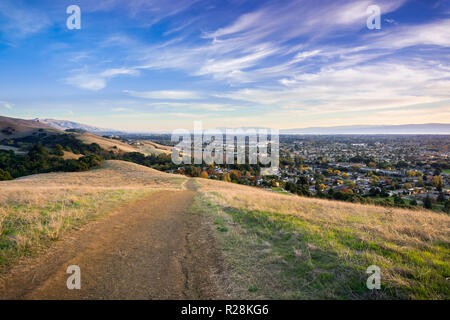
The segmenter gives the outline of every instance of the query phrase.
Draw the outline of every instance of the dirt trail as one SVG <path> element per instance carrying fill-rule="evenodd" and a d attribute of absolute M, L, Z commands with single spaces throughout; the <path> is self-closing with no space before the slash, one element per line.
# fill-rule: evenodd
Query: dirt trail
<path fill-rule="evenodd" d="M 195 188 L 191 179 L 185 191 L 161 191 L 131 204 L 103 219 L 89 224 L 57 243 L 43 255 L 20 264 L 0 280 L 0 299 L 211 299 L 220 297 L 220 291 L 216 285 L 215 274 L 220 274 L 221 270 L 220 256 L 214 245 L 214 241 L 201 216 L 189 212 L 195 193 Z M 78 265 L 81 270 L 81 290 L 69 290 L 65 284 L 70 275 L 65 272 L 69 265 Z"/>

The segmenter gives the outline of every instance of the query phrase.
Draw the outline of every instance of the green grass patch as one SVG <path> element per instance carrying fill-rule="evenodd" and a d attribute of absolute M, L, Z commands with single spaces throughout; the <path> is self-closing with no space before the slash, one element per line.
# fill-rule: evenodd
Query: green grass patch
<path fill-rule="evenodd" d="M 239 208 L 218 206 L 204 195 L 197 197 L 194 207 L 207 215 L 216 228 L 216 236 L 223 249 L 225 261 L 231 271 L 229 278 L 236 290 L 236 298 L 249 298 L 250 288 L 258 288 L 258 298 L 277 299 L 450 299 L 450 287 L 447 279 L 450 275 L 449 265 L 449 243 L 433 243 L 426 247 L 405 247 L 376 236 L 368 240 L 365 234 L 355 228 L 338 226 L 318 220 L 313 222 L 304 220 L 297 216 L 259 211 L 246 210 Z M 365 284 L 369 275 L 365 272 L 370 265 L 378 265 L 381 269 L 382 286 L 380 290 L 369 290 Z M 224 227 L 228 232 L 221 232 Z"/>

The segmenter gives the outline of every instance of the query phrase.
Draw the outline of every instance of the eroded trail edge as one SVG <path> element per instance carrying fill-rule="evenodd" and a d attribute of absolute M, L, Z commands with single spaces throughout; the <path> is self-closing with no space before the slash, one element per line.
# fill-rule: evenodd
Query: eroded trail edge
<path fill-rule="evenodd" d="M 19 264 L 0 279 L 0 299 L 210 299 L 219 298 L 221 294 L 215 276 L 221 272 L 221 259 L 213 238 L 201 215 L 190 212 L 196 193 L 194 183 L 191 179 L 186 185 L 187 191 L 161 191 L 127 205 L 109 216 L 89 224 L 58 242 L 42 255 Z M 78 265 L 81 270 L 81 290 L 69 290 L 65 284 L 69 276 L 66 272 L 68 265 Z"/>

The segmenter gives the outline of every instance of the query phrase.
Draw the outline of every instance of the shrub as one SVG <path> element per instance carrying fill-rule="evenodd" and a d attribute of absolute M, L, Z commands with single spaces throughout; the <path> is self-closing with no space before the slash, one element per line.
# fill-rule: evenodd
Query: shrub
<path fill-rule="evenodd" d="M 11 174 L 8 172 L 1 169 L 0 170 L 0 181 L 7 180 L 11 180 L 12 178 Z"/>

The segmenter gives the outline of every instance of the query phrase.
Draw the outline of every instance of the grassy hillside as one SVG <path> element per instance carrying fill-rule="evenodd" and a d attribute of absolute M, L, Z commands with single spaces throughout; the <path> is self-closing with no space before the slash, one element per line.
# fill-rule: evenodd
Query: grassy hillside
<path fill-rule="evenodd" d="M 88 144 L 95 143 L 99 145 L 103 149 L 108 151 L 112 151 L 116 154 L 120 152 L 124 153 L 131 152 L 139 152 L 147 156 L 152 154 L 156 155 L 163 154 L 170 154 L 172 148 L 167 146 L 163 146 L 158 144 L 151 141 L 142 140 L 138 141 L 140 145 L 130 145 L 115 139 L 106 138 L 90 133 L 74 133 L 75 136 L 83 142 Z"/>
<path fill-rule="evenodd" d="M 448 215 L 424 211 L 415 211 L 346 203 L 287 195 L 229 183 L 202 179 L 196 179 L 201 191 L 193 212 L 200 212 L 207 215 L 222 248 L 228 272 L 226 283 L 229 297 L 235 298 L 306 299 L 360 299 L 383 298 L 422 299 L 450 299 L 450 293 L 450 219 Z M 368 290 L 366 286 L 366 268 L 374 264 L 381 268 L 381 290 Z"/>
<path fill-rule="evenodd" d="M 137 147 L 138 151 L 142 153 L 147 155 L 152 154 L 157 155 L 162 154 L 166 154 L 170 155 L 172 152 L 173 147 L 161 145 L 157 143 L 153 142 L 149 140 L 138 140 L 138 142 L 142 145 Z"/>
<path fill-rule="evenodd" d="M 27 120 L 0 116 L 0 140 L 5 139 L 17 138 L 41 133 L 42 132 L 55 133 L 59 131 L 48 126 L 48 125 L 37 122 L 31 120 Z"/>
<path fill-rule="evenodd" d="M 109 151 L 113 151 L 114 153 L 123 152 L 137 152 L 138 150 L 132 146 L 118 140 L 106 138 L 90 133 L 73 133 L 78 139 L 84 143 L 88 144 L 95 143 L 99 145 L 103 149 Z"/>
<path fill-rule="evenodd" d="M 21 139 L 22 144 L 42 142 L 50 136 L 63 133 L 63 131 L 54 128 L 43 122 L 39 122 L 31 120 L 26 120 L 0 116 L 0 150 L 12 150 L 18 153 L 24 153 L 23 150 L 8 144 L 13 139 Z M 140 140 L 138 145 L 130 145 L 115 139 L 106 138 L 89 132 L 81 133 L 73 132 L 69 134 L 74 136 L 82 142 L 86 144 L 90 144 L 94 143 L 98 145 L 107 152 L 112 151 L 114 154 L 132 152 L 139 152 L 148 155 L 170 154 L 172 149 L 171 147 L 160 145 L 151 141 L 145 140 Z M 67 154 L 65 158 L 70 159 L 74 159 L 77 157 L 71 154 Z"/>
<path fill-rule="evenodd" d="M 448 215 L 419 210 L 415 211 L 299 197 L 236 184 L 204 179 L 195 179 L 199 189 L 192 212 L 201 215 L 212 230 L 223 257 L 225 273 L 221 282 L 225 287 L 226 298 L 299 299 L 371 299 L 375 298 L 424 299 L 450 299 L 450 219 Z M 72 229 L 103 216 L 132 201 L 156 191 L 182 189 L 187 178 L 161 172 L 125 161 L 106 161 L 103 167 L 88 171 L 38 174 L 0 183 L 0 273 L 5 271 L 21 257 L 35 254 L 66 234 Z M 381 290 L 368 290 L 366 268 L 374 264 L 381 268 Z"/>
<path fill-rule="evenodd" d="M 51 173 L 34 175 L 0 183 L 0 272 L 5 270 L 20 257 L 33 254 L 46 247 L 59 238 L 69 230 L 82 225 L 93 219 L 98 218 L 129 202 L 159 190 L 174 190 L 182 188 L 182 183 L 186 180 L 183 176 L 166 174 L 146 167 L 123 161 L 106 161 L 102 168 L 84 172 Z"/>

